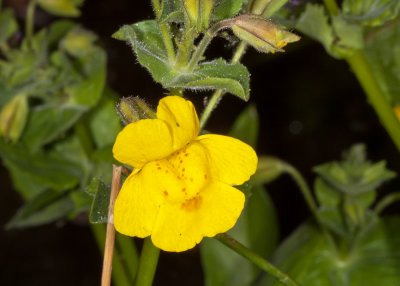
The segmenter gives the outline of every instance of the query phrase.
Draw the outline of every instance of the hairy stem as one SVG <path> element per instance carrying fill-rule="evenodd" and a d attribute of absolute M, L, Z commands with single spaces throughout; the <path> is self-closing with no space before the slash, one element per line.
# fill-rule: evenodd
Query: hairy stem
<path fill-rule="evenodd" d="M 268 273 L 274 277 L 280 282 L 284 285 L 289 286 L 298 286 L 300 285 L 291 278 L 286 274 L 282 272 L 276 267 L 272 264 L 257 254 L 253 252 L 242 244 L 226 234 L 221 234 L 215 237 L 225 245 L 233 250 L 257 266 L 264 271 Z"/>
<path fill-rule="evenodd" d="M 202 130 L 205 126 L 211 114 L 216 107 L 224 94 L 225 93 L 221 90 L 216 90 L 211 97 L 202 114 L 200 120 L 200 127 Z M 243 42 L 240 42 L 235 51 L 231 61 L 233 63 L 238 63 L 241 59 L 245 52 L 247 47 L 247 44 Z"/>
<path fill-rule="evenodd" d="M 159 25 L 161 32 L 163 40 L 167 53 L 168 59 L 170 63 L 174 63 L 175 61 L 175 51 L 171 35 L 169 30 L 169 26 L 165 23 L 159 23 Z M 159 0 L 152 0 L 152 5 L 157 19 L 159 20 L 162 12 Z"/>

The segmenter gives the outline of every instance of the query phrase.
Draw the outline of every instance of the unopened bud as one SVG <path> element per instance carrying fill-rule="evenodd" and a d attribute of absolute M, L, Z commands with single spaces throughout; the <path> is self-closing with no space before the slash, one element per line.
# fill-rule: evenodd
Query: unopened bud
<path fill-rule="evenodd" d="M 120 100 L 116 107 L 117 111 L 125 125 L 143 119 L 156 118 L 154 110 L 149 107 L 144 100 L 138 97 L 130 96 L 132 97 L 125 97 Z"/>
<path fill-rule="evenodd" d="M 92 51 L 93 43 L 96 39 L 96 35 L 89 31 L 85 30 L 81 28 L 75 28 L 68 33 L 63 39 L 61 43 L 62 48 L 70 54 L 77 57 L 81 57 L 86 55 Z"/>
<path fill-rule="evenodd" d="M 266 53 L 284 52 L 283 48 L 289 43 L 298 41 L 300 37 L 288 31 L 284 28 L 256 15 L 244 14 L 246 15 L 241 15 L 232 19 L 232 25 L 231 27 L 234 34 L 241 39 L 258 50 Z"/>
<path fill-rule="evenodd" d="M 273 157 L 260 157 L 258 161 L 258 164 L 256 172 L 251 178 L 251 183 L 254 185 L 260 185 L 268 183 L 270 183 L 276 179 L 282 174 L 285 172 L 285 163 L 277 158 Z"/>
<path fill-rule="evenodd" d="M 28 105 L 28 100 L 26 95 L 17 95 L 12 98 L 2 109 L 0 113 L 0 135 L 8 141 L 15 142 L 19 139 L 21 135 L 26 123 L 29 110 Z"/>
<path fill-rule="evenodd" d="M 192 25 L 196 27 L 197 31 L 199 32 L 203 31 L 207 29 L 209 25 L 211 13 L 214 5 L 214 0 L 183 0 L 183 4 L 188 17 Z"/>

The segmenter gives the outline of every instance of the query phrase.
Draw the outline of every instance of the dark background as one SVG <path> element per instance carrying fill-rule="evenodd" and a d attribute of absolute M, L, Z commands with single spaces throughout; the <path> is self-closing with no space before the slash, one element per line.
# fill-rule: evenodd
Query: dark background
<path fill-rule="evenodd" d="M 289 162 L 298 168 L 311 184 L 314 177 L 311 168 L 318 164 L 340 158 L 341 152 L 357 142 L 365 142 L 368 147 L 369 157 L 373 160 L 387 159 L 390 169 L 399 170 L 398 152 L 381 126 L 354 76 L 346 63 L 329 57 L 321 46 L 303 37 L 301 42 L 289 46 L 285 54 L 267 55 L 259 54 L 250 48 L 243 60 L 252 74 L 251 82 L 252 94 L 250 102 L 256 105 L 260 115 L 260 135 L 257 153 L 277 156 Z M 99 285 L 102 259 L 88 227 L 69 222 L 61 222 L 25 230 L 0 231 L 0 285 Z M 148 73 L 139 66 L 127 45 L 110 37 L 121 25 L 151 18 L 152 13 L 149 1 L 117 0 L 87 0 L 83 7 L 82 15 L 78 20 L 85 27 L 92 30 L 99 35 L 99 42 L 108 52 L 108 84 L 122 96 L 139 95 L 154 103 L 165 94 L 160 86 L 153 83 Z M 176 254 L 162 253 L 154 285 L 203 285 L 203 279 L 197 248 L 184 253 Z M 310 214 L 297 188 L 288 177 L 284 176 L 268 187 L 278 211 L 283 239 Z M 221 106 L 211 118 L 208 127 L 213 133 L 226 133 L 235 118 L 247 104 L 230 95 L 224 98 Z M 0 228 L 6 223 L 23 203 L 18 194 L 12 190 L 11 182 L 4 168 L 0 166 L 2 189 L 0 193 Z M 16 10 L 22 24 L 27 0 L 10 1 L 4 1 Z M 229 47 L 225 40 L 216 39 L 207 54 L 218 57 L 222 49 Z M 36 17 L 38 27 L 55 20 L 39 10 Z M 188 95 L 197 105 L 198 110 L 202 110 L 203 93 Z M 227 49 L 222 56 L 229 57 L 231 53 Z"/>

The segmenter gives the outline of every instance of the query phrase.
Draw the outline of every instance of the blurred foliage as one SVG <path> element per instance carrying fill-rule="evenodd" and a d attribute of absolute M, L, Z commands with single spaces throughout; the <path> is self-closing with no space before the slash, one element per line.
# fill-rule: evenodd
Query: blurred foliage
<path fill-rule="evenodd" d="M 116 97 L 114 93 L 108 89 L 104 90 L 106 71 L 106 56 L 103 50 L 95 44 L 96 36 L 91 32 L 69 21 L 57 21 L 34 34 L 31 38 L 26 37 L 17 45 L 11 45 L 9 40 L 19 30 L 11 10 L 5 9 L 0 12 L 0 28 L 1 32 L 0 45 L 2 58 L 0 60 L 0 110 L 1 124 L 0 155 L 12 178 L 15 189 L 24 197 L 26 203 L 8 223 L 7 228 L 35 226 L 62 218 L 74 219 L 80 213 L 89 209 L 91 197 L 83 192 L 91 177 L 96 176 L 110 183 L 111 165 L 112 161 L 111 148 L 115 137 L 120 128 L 120 122 L 115 116 L 114 108 Z M 76 3 L 69 1 L 55 1 L 60 5 Z M 47 5 L 47 1 L 40 1 L 39 5 Z"/>
<path fill-rule="evenodd" d="M 341 285 L 345 286 L 366 285 L 396 285 L 400 283 L 400 277 L 397 270 L 400 265 L 400 258 L 397 252 L 400 246 L 399 229 L 400 218 L 398 216 L 382 218 L 371 208 L 376 199 L 377 188 L 384 182 L 394 177 L 395 173 L 386 169 L 384 162 L 373 163 L 366 160 L 365 145 L 354 145 L 344 156 L 342 161 L 328 163 L 318 166 L 314 169 L 318 175 L 315 182 L 315 191 L 319 204 L 319 208 L 317 213 L 318 221 L 322 226 L 317 225 L 315 221 L 309 221 L 304 223 L 281 244 L 273 255 L 273 262 L 291 277 L 303 285 Z M 273 278 L 265 276 L 257 285 L 280 285 Z M 329 230 L 328 235 L 333 240 L 328 240 L 325 230 Z"/>

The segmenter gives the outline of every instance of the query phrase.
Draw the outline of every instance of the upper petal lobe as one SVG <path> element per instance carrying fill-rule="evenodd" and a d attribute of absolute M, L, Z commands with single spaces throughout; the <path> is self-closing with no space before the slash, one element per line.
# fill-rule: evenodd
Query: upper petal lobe
<path fill-rule="evenodd" d="M 219 135 L 208 134 L 197 137 L 197 140 L 207 151 L 209 158 L 210 171 L 212 178 L 230 185 L 239 185 L 247 181 L 255 171 L 257 166 L 257 156 L 253 148 L 239 140 L 231 137 Z"/>
<path fill-rule="evenodd" d="M 191 102 L 181 97 L 177 96 L 167 96 L 160 100 L 159 104 L 157 108 L 157 118 L 162 120 L 166 122 L 170 128 L 173 138 L 173 146 L 174 150 L 178 150 L 197 137 L 199 130 L 199 122 L 195 108 Z"/>
<path fill-rule="evenodd" d="M 164 121 L 156 119 L 144 119 L 142 120 L 128 124 L 118 135 L 113 147 L 113 154 L 116 159 L 121 162 L 136 168 L 140 168 L 148 162 L 165 157 L 172 153 L 173 150 L 171 133 L 169 128 Z"/>

